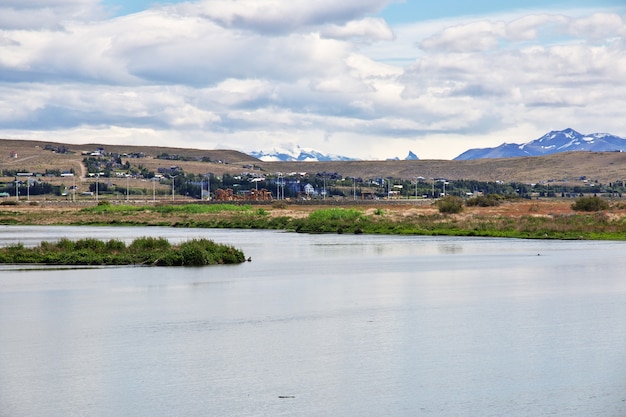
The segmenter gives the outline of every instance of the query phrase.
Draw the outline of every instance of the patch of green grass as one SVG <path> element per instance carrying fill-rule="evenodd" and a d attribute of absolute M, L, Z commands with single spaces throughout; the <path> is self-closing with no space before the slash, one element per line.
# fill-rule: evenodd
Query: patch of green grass
<path fill-rule="evenodd" d="M 327 209 L 321 209 L 313 211 L 309 214 L 308 219 L 312 221 L 338 221 L 342 220 L 349 221 L 356 221 L 364 214 L 360 211 L 355 209 L 331 208 Z"/>
<path fill-rule="evenodd" d="M 301 219 L 293 219 L 291 223 L 297 232 L 316 233 L 363 233 L 360 224 L 364 218 L 363 212 L 355 209 L 330 208 L 317 210 L 310 213 L 307 218 Z"/>
<path fill-rule="evenodd" d="M 219 204 L 185 204 L 183 205 L 158 205 L 151 208 L 151 210 L 160 213 L 172 213 L 195 214 L 209 213 L 232 212 L 246 212 L 254 210 L 251 205 Z"/>
<path fill-rule="evenodd" d="M 138 206 L 119 204 L 121 205 L 105 204 L 99 204 L 92 207 L 82 208 L 81 212 L 101 214 L 108 213 L 124 213 L 139 212 L 146 211 L 147 207 L 145 206 Z"/>

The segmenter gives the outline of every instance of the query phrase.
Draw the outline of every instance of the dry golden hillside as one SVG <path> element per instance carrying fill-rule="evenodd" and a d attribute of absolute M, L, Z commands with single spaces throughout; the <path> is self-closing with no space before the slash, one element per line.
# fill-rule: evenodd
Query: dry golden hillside
<path fill-rule="evenodd" d="M 484 181 L 493 181 L 535 183 L 551 180 L 571 180 L 582 177 L 603 183 L 626 179 L 626 153 L 614 152 L 570 152 L 538 157 L 495 159 L 484 159 L 468 161 L 434 160 L 402 161 L 295 162 L 263 162 L 243 153 L 232 150 L 210 150 L 120 145 L 105 145 L 93 144 L 75 145 L 52 142 L 0 139 L 0 170 L 19 170 L 44 173 L 46 169 L 68 170 L 74 168 L 75 172 L 82 172 L 83 152 L 90 152 L 100 147 L 111 153 L 145 153 L 145 158 L 131 159 L 131 164 L 140 164 L 151 170 L 176 164 L 188 172 L 221 175 L 226 172 L 232 174 L 255 170 L 269 174 L 279 172 L 285 173 L 296 172 L 316 173 L 321 172 L 337 173 L 345 177 L 371 178 L 388 177 L 407 179 L 422 177 L 426 178 L 469 179 Z M 194 157 L 206 157 L 212 162 L 196 162 L 172 161 L 154 158 L 163 153 Z M 46 145 L 57 147 L 65 146 L 73 152 L 66 155 L 45 150 Z"/>

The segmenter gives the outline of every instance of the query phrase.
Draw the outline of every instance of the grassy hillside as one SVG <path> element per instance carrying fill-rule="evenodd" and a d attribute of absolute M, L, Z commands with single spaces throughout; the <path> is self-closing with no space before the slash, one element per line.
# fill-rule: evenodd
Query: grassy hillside
<path fill-rule="evenodd" d="M 108 151 L 121 154 L 140 153 L 146 154 L 144 158 L 129 159 L 133 165 L 141 164 L 150 170 L 176 165 L 191 173 L 236 174 L 253 170 L 270 174 L 278 172 L 305 172 L 312 173 L 323 172 L 338 173 L 345 177 L 371 178 L 386 177 L 409 179 L 419 177 L 427 178 L 470 179 L 482 181 L 493 181 L 533 183 L 550 180 L 572 180 L 583 176 L 590 180 L 604 183 L 626 179 L 626 153 L 612 152 L 603 153 L 589 152 L 571 152 L 539 157 L 488 159 L 469 161 L 432 160 L 404 161 L 297 162 L 263 162 L 235 150 L 210 150 L 122 145 L 105 145 L 93 144 L 75 145 L 52 142 L 0 139 L 0 170 L 15 170 L 43 172 L 56 169 L 62 171 L 73 169 L 84 176 L 82 152 L 90 152 L 100 147 Z M 211 162 L 163 160 L 155 157 L 164 153 L 184 157 L 204 157 Z M 66 146 L 72 153 L 63 154 L 45 150 L 46 145 L 57 147 Z M 17 157 L 10 157 L 13 152 Z"/>

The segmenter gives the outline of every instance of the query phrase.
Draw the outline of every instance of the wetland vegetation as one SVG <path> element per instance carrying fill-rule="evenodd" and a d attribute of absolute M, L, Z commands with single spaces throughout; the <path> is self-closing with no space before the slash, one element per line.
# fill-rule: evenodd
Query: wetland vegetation
<path fill-rule="evenodd" d="M 302 233 L 328 233 L 472 236 L 547 239 L 565 239 L 626 240 L 626 205 L 619 200 L 609 201 L 586 197 L 572 204 L 572 200 L 504 200 L 491 196 L 485 201 L 466 200 L 466 204 L 460 208 L 458 199 L 453 201 L 455 210 L 450 211 L 445 199 L 415 203 L 374 202 L 365 204 L 298 204 L 281 201 L 263 205 L 215 203 L 136 205 L 130 204 L 103 204 L 77 207 L 69 205 L 55 207 L 35 206 L 8 206 L 0 209 L 0 224 L 156 226 L 202 228 L 268 229 L 292 231 Z"/>
<path fill-rule="evenodd" d="M 131 244 L 127 245 L 123 241 L 114 239 L 106 241 L 90 238 L 82 239 L 74 241 L 67 238 L 54 242 L 43 241 L 40 245 L 32 248 L 26 247 L 20 243 L 0 248 L 0 263 L 9 264 L 84 265 L 140 265 L 163 266 L 200 266 L 220 264 L 234 264 L 244 262 L 245 258 L 243 252 L 230 246 L 216 243 L 207 239 L 195 239 L 184 242 L 178 245 L 173 245 L 165 238 L 143 237 L 134 240 Z"/>

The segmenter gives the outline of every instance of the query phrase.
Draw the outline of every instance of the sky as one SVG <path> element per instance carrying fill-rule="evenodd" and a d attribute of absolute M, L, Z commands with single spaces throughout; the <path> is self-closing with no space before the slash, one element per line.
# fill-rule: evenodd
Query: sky
<path fill-rule="evenodd" d="M 0 0 L 0 138 L 41 140 L 75 144 L 100 143 L 269 152 L 299 148 L 362 159 L 404 158 L 411 151 L 421 159 L 452 159 L 469 149 L 532 141 L 550 131 L 572 128 L 582 133 L 610 133 L 626 138 L 626 2 L 622 0 L 517 1 L 407 0 L 206 0 L 182 1 L 118 0 Z"/>

